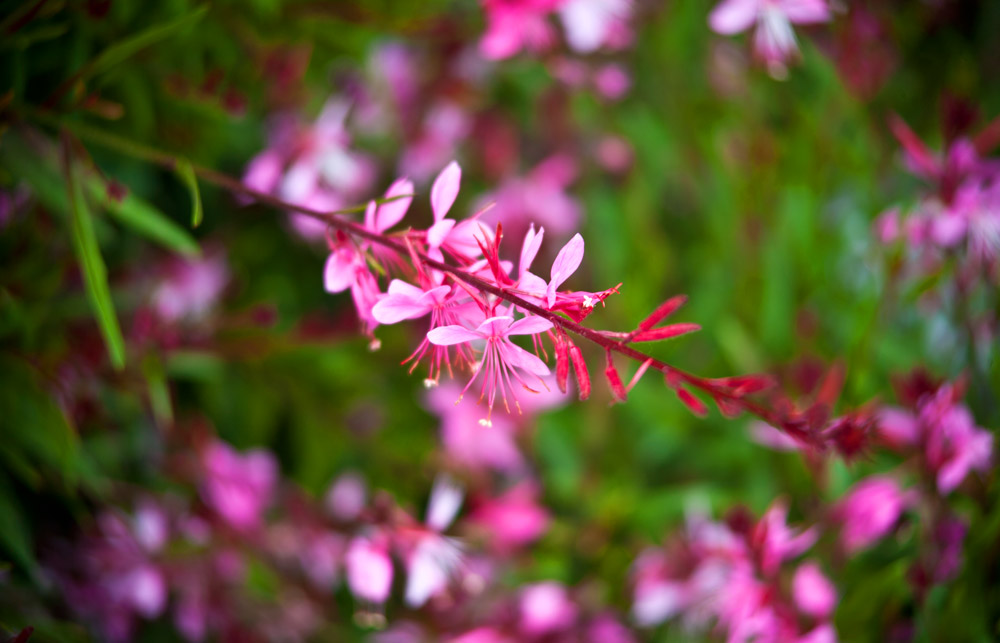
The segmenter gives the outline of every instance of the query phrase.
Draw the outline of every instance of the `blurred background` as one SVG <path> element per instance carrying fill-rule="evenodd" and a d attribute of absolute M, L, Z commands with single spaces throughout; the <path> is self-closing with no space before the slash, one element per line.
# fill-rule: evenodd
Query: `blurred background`
<path fill-rule="evenodd" d="M 593 328 L 629 330 L 670 295 L 689 295 L 676 320 L 699 323 L 700 333 L 649 347 L 652 355 L 702 376 L 773 373 L 790 399 L 803 401 L 832 367 L 846 373 L 835 413 L 877 404 L 900 404 L 892 382 L 916 368 L 966 385 L 965 402 L 979 427 L 999 426 L 995 271 L 969 281 L 954 258 L 914 258 L 911 241 L 883 242 L 874 225 L 883 211 L 915 207 L 934 186 L 911 172 L 888 119 L 897 114 L 935 154 L 987 126 L 1000 111 L 1000 3 L 955 0 L 835 3 L 829 22 L 794 26 L 800 52 L 776 68 L 755 57 L 752 33 L 720 35 L 708 26 L 713 2 L 604 2 L 618 21 L 592 42 L 559 3 L 533 2 L 543 26 L 516 17 L 524 41 L 510 51 L 486 39 L 502 2 L 435 0 L 427 2 L 7 0 L 0 2 L 0 110 L 0 347 L 0 624 L 12 638 L 31 625 L 33 641 L 142 640 L 449 640 L 488 624 L 510 640 L 722 640 L 725 632 L 676 620 L 638 625 L 632 612 L 635 557 L 646 548 L 670 542 L 694 507 L 720 518 L 737 506 L 757 517 L 782 498 L 794 524 L 823 523 L 823 511 L 865 475 L 905 466 L 905 458 L 883 449 L 817 463 L 799 452 L 774 450 L 753 439 L 754 418 L 695 417 L 650 373 L 616 406 L 600 378 L 601 350 L 580 343 L 595 378 L 592 399 L 553 396 L 501 428 L 472 425 L 479 416 L 455 417 L 456 388 L 424 389 L 424 367 L 400 366 L 427 330 L 421 321 L 377 328 L 378 351 L 360 329 L 350 296 L 323 292 L 322 271 L 328 253 L 323 226 L 237 193 L 204 173 L 216 172 L 288 202 L 322 210 L 350 207 L 380 196 L 397 176 L 413 179 L 416 195 L 403 227 L 431 224 L 428 194 L 435 175 L 454 158 L 464 169 L 456 218 L 495 202 L 485 220 L 502 221 L 511 260 L 529 223 L 546 227 L 542 267 L 576 231 L 587 240 L 585 261 L 570 285 L 583 290 L 621 289 L 586 321 Z M 821 536 L 814 548 L 840 598 L 831 620 L 841 640 L 988 641 L 1000 635 L 1000 514 L 992 468 L 949 502 L 968 527 L 963 563 L 949 581 L 918 588 L 912 574 L 924 512 L 915 510 L 893 537 L 853 557 L 838 553 L 834 536 Z M 464 505 L 450 530 L 465 550 L 460 589 L 415 608 L 404 596 L 409 559 L 395 552 L 393 589 L 383 605 L 344 580 L 350 539 L 403 513 L 419 525 L 436 482 L 444 472 L 464 490 Z M 553 588 L 556 582 L 580 629 L 526 626 L 524 588 Z"/>

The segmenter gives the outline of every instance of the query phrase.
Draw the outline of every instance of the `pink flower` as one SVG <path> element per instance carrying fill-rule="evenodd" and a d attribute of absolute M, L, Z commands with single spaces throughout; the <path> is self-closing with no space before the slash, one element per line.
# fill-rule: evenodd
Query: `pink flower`
<path fill-rule="evenodd" d="M 554 39 L 552 29 L 546 22 L 547 16 L 561 4 L 564 0 L 481 0 L 486 16 L 487 30 L 480 42 L 480 52 L 485 58 L 495 60 L 509 58 L 523 49 L 535 52 L 541 51 L 549 47 Z"/>
<path fill-rule="evenodd" d="M 605 98 L 612 101 L 617 101 L 624 97 L 627 93 L 631 86 L 631 78 L 628 72 L 621 65 L 613 64 L 607 64 L 600 67 L 597 71 L 594 77 L 595 89 Z"/>
<path fill-rule="evenodd" d="M 963 481 L 970 471 L 987 471 L 992 463 L 993 435 L 988 431 L 977 427 L 974 419 L 966 407 L 957 403 L 955 389 L 950 385 L 943 385 L 936 393 L 925 395 L 917 401 L 917 414 L 888 406 L 880 411 L 878 428 L 881 436 L 890 446 L 899 450 L 918 448 L 923 451 L 926 464 L 931 474 L 935 476 L 939 490 L 943 495 L 951 492 Z"/>
<path fill-rule="evenodd" d="M 830 19 L 830 11 L 826 0 L 723 0 L 714 8 L 709 17 L 709 23 L 712 29 L 720 34 L 729 35 L 744 31 L 756 23 L 754 50 L 757 56 L 766 63 L 774 74 L 784 73 L 784 64 L 799 51 L 791 24 L 811 24 L 825 22 Z"/>
<path fill-rule="evenodd" d="M 552 322 L 538 317 L 530 316 L 515 320 L 511 315 L 501 315 L 488 318 L 474 330 L 455 325 L 436 328 L 427 333 L 428 340 L 435 345 L 446 346 L 481 340 L 485 342 L 481 364 L 462 392 L 462 396 L 479 375 L 483 373 L 483 383 L 479 399 L 486 397 L 489 409 L 492 410 L 498 388 L 508 412 L 507 388 L 515 381 L 531 391 L 536 392 L 525 383 L 519 372 L 524 372 L 534 376 L 542 383 L 541 377 L 549 374 L 549 368 L 537 356 L 514 344 L 509 337 L 516 335 L 533 335 L 552 329 Z M 516 406 L 518 401 L 511 390 L 511 396 Z"/>
<path fill-rule="evenodd" d="M 154 291 L 152 300 L 153 306 L 160 318 L 168 322 L 176 322 L 182 320 L 197 320 L 206 316 L 219 298 L 229 278 L 225 260 L 219 255 L 210 255 L 203 258 L 176 260 L 167 267 L 164 281 Z"/>
<path fill-rule="evenodd" d="M 631 14 L 632 0 L 565 0 L 558 9 L 564 26 L 567 43 L 571 49 L 579 53 L 590 53 L 615 40 L 616 32 L 627 28 L 624 24 Z"/>
<path fill-rule="evenodd" d="M 786 522 L 787 507 L 782 501 L 776 501 L 756 525 L 751 535 L 751 542 L 758 554 L 762 571 L 767 575 L 775 573 L 782 562 L 799 555 L 813 545 L 819 535 L 815 527 L 799 532 L 788 527 Z"/>
<path fill-rule="evenodd" d="M 330 487 L 326 494 L 325 505 L 330 514 L 342 521 L 351 521 L 358 517 L 365 506 L 367 491 L 364 479 L 357 473 L 345 473 L 338 477 Z"/>
<path fill-rule="evenodd" d="M 440 256 L 440 250 L 444 249 L 461 260 L 472 263 L 480 254 L 479 241 L 492 240 L 492 233 L 474 218 L 460 222 L 446 218 L 458 195 L 461 179 L 461 169 L 457 162 L 452 161 L 442 171 L 433 183 L 430 196 L 431 205 L 435 223 L 426 231 L 426 240 L 431 256 Z"/>
<path fill-rule="evenodd" d="M 565 191 L 577 176 L 576 162 L 569 155 L 557 154 L 544 160 L 525 176 L 507 179 L 496 192 L 486 197 L 485 201 L 492 201 L 496 204 L 483 215 L 482 220 L 492 225 L 498 222 L 502 222 L 505 233 L 516 238 L 528 229 L 529 225 L 539 225 L 560 236 L 569 233 L 577 227 L 581 216 L 580 204 Z"/>
<path fill-rule="evenodd" d="M 549 581 L 531 585 L 522 590 L 520 601 L 520 627 L 527 635 L 540 636 L 569 628 L 576 620 L 578 610 L 575 604 L 571 601 L 563 584 Z"/>
<path fill-rule="evenodd" d="M 276 462 L 271 454 L 262 450 L 252 450 L 241 456 L 223 442 L 217 441 L 210 444 L 201 454 L 204 479 L 202 491 L 206 502 L 216 513 L 235 529 L 248 530 L 258 526 L 264 511 L 269 504 L 278 473 Z"/>
<path fill-rule="evenodd" d="M 496 498 L 485 499 L 475 510 L 470 517 L 471 522 L 482 527 L 489 539 L 492 548 L 501 554 L 505 554 L 536 540 L 548 529 L 550 518 L 546 509 L 538 503 L 539 492 L 537 486 L 529 481 L 524 481 L 511 488 Z"/>
<path fill-rule="evenodd" d="M 453 102 L 442 100 L 432 106 L 424 120 L 422 132 L 418 138 L 405 149 L 399 164 L 401 173 L 414 177 L 417 181 L 422 182 L 430 178 L 434 171 L 453 158 L 460 144 L 468 135 L 472 125 L 470 115 L 461 107 Z"/>
<path fill-rule="evenodd" d="M 808 615 L 821 620 L 827 619 L 832 613 L 837 601 L 836 591 L 832 584 L 823 573 L 817 563 L 809 561 L 799 566 L 794 575 L 792 589 L 795 602 L 801 612 Z"/>
<path fill-rule="evenodd" d="M 419 534 L 415 547 L 407 559 L 407 582 L 405 592 L 405 602 L 412 607 L 418 607 L 424 604 L 429 598 L 443 589 L 454 572 L 461 562 L 461 549 L 457 541 L 440 535 L 453 521 L 461 506 L 463 498 L 463 490 L 447 476 L 439 476 L 432 489 L 425 520 L 428 530 Z"/>
<path fill-rule="evenodd" d="M 392 563 L 388 551 L 388 544 L 382 533 L 375 533 L 371 537 L 359 536 L 351 541 L 344 559 L 348 586 L 353 594 L 357 597 L 375 604 L 382 604 L 387 600 L 391 588 L 393 573 Z"/>
<path fill-rule="evenodd" d="M 911 503 L 911 495 L 903 492 L 893 478 L 886 476 L 871 476 L 856 484 L 839 504 L 837 512 L 842 524 L 841 542 L 846 550 L 851 553 L 867 547 L 883 537 L 893 529 L 905 508 Z"/>

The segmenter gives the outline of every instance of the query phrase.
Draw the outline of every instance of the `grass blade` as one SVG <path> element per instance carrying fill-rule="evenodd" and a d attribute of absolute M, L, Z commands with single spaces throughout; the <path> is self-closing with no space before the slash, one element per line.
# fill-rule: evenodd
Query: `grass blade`
<path fill-rule="evenodd" d="M 88 298 L 93 309 L 113 365 L 118 371 L 125 367 L 125 345 L 112 300 L 105 265 L 97 241 L 92 219 L 84 198 L 82 187 L 74 171 L 72 160 L 71 143 L 68 137 L 63 135 L 63 160 L 67 191 L 69 199 L 69 210 L 73 245 L 83 274 Z"/>
<path fill-rule="evenodd" d="M 176 169 L 178 173 L 190 192 L 192 201 L 192 227 L 197 227 L 201 224 L 203 217 L 203 210 L 197 178 L 193 166 L 186 160 L 182 159 L 178 161 Z"/>

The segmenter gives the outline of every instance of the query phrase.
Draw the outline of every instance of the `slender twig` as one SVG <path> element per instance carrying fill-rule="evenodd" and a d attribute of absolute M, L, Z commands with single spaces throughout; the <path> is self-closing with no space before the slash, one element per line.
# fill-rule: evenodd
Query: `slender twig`
<path fill-rule="evenodd" d="M 714 399 L 722 398 L 773 425 L 780 426 L 781 420 L 778 414 L 713 381 L 682 370 L 635 349 L 627 343 L 605 332 L 589 328 L 526 300 L 504 288 L 416 250 L 395 238 L 372 231 L 354 222 L 334 215 L 362 211 L 364 206 L 331 212 L 325 212 L 287 202 L 272 195 L 250 188 L 237 179 L 212 169 L 192 164 L 194 171 L 202 180 L 233 192 L 248 196 L 263 204 L 282 210 L 295 212 L 321 221 L 333 228 L 393 250 L 404 255 L 415 256 L 423 265 L 448 274 L 460 281 L 481 291 L 489 293 L 535 315 L 550 321 L 554 326 L 588 340 L 607 350 L 662 372 L 672 382 L 683 383 L 710 395 Z M 162 151 L 143 146 L 100 130 L 77 124 L 62 123 L 53 117 L 35 114 L 38 120 L 51 124 L 60 123 L 82 139 L 173 169 L 179 161 L 178 157 Z"/>

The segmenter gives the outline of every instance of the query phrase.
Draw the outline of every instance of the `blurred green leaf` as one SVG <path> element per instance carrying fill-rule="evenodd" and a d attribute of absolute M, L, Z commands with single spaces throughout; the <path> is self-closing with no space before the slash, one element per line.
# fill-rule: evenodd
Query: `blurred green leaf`
<path fill-rule="evenodd" d="M 103 206 L 106 211 L 116 219 L 136 232 L 174 251 L 187 256 L 196 256 L 200 254 L 200 249 L 196 240 L 186 231 L 149 203 L 130 193 L 118 200 L 109 196 L 103 181 L 96 176 L 84 182 L 92 199 Z"/>
<path fill-rule="evenodd" d="M 197 227 L 201 224 L 203 217 L 203 209 L 197 177 L 193 167 L 189 161 L 180 158 L 177 164 L 176 170 L 190 192 L 192 203 L 192 216 L 191 223 L 192 227 Z"/>
<path fill-rule="evenodd" d="M 125 344 L 115 311 L 108 281 L 106 268 L 98 245 L 91 216 L 82 193 L 82 189 L 70 158 L 70 151 L 66 149 L 65 169 L 66 179 L 66 187 L 69 197 L 71 221 L 71 231 L 74 248 L 83 273 L 87 293 L 106 344 L 112 364 L 117 370 L 122 370 L 126 364 Z M 68 141 L 63 145 L 68 147 Z"/>

